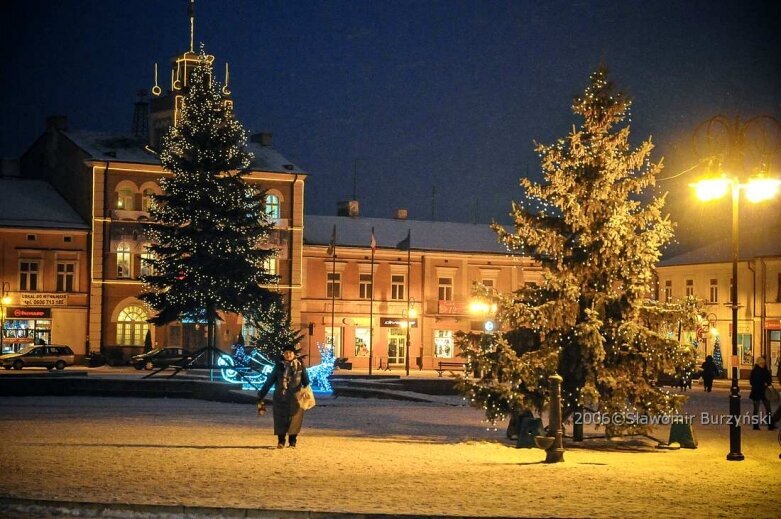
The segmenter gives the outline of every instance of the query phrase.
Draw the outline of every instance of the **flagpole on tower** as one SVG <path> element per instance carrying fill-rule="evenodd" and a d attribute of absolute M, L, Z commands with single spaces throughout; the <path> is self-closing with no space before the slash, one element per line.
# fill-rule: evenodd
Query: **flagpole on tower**
<path fill-rule="evenodd" d="M 188 14 L 190 22 L 190 53 L 194 53 L 194 4 L 195 0 L 189 0 L 188 9 Z"/>

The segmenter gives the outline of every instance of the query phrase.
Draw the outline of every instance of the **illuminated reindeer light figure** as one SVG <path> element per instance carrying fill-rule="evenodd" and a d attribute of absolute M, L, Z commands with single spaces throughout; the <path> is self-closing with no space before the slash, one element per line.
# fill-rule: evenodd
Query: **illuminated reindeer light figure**
<path fill-rule="evenodd" d="M 235 348 L 234 355 L 222 354 L 218 359 L 218 364 L 221 368 L 221 375 L 224 380 L 231 383 L 242 384 L 242 390 L 256 390 L 264 384 L 268 376 L 273 371 L 274 363 L 255 348 L 247 355 L 243 346 Z M 316 392 L 325 393 L 332 393 L 332 387 L 329 379 L 334 370 L 335 358 L 333 348 L 327 345 L 317 344 L 321 357 L 321 363 L 307 368 L 312 390 Z"/>

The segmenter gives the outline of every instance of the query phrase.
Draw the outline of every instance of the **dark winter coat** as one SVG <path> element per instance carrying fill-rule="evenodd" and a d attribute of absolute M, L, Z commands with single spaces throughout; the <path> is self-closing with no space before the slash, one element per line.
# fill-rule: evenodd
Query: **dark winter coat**
<path fill-rule="evenodd" d="M 765 390 L 772 382 L 772 378 L 769 370 L 765 367 L 761 367 L 755 364 L 750 374 L 751 394 L 750 392 L 749 399 L 757 401 L 765 399 Z"/>
<path fill-rule="evenodd" d="M 717 375 L 718 369 L 714 361 L 710 360 L 707 360 L 701 364 L 702 372 L 701 376 L 703 380 L 710 381 L 712 382 Z"/>
<path fill-rule="evenodd" d="M 258 393 L 258 398 L 263 399 L 274 385 L 273 408 L 274 435 L 295 435 L 299 433 L 302 425 L 304 411 L 299 406 L 295 394 L 302 387 L 309 386 L 310 381 L 306 370 L 300 360 L 294 359 L 291 363 L 277 362 L 273 370 L 269 375 L 265 383 Z"/>

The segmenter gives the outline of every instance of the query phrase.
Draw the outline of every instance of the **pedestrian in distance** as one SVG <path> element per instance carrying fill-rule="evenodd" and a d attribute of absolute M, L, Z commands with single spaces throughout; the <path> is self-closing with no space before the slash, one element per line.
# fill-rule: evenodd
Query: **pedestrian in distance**
<path fill-rule="evenodd" d="M 711 355 L 708 355 L 704 361 L 701 366 L 702 371 L 701 374 L 704 386 L 704 390 L 707 392 L 711 392 L 714 378 L 715 379 L 718 369 Z"/>
<path fill-rule="evenodd" d="M 769 402 L 766 395 L 766 390 L 772 383 L 772 378 L 770 372 L 766 366 L 766 361 L 764 357 L 758 357 L 754 365 L 750 374 L 750 379 L 751 391 L 749 396 L 753 403 L 753 416 L 759 415 L 759 410 L 760 402 L 763 402 L 767 415 L 768 425 L 769 431 L 776 428 L 770 420 L 771 411 Z M 761 416 L 760 414 L 760 421 L 754 423 L 753 430 L 760 430 Z"/>
<path fill-rule="evenodd" d="M 297 358 L 294 346 L 290 345 L 283 348 L 283 359 L 278 361 L 263 386 L 258 393 L 258 414 L 262 416 L 266 411 L 264 399 L 271 387 L 275 387 L 273 398 L 273 414 L 274 432 L 278 440 L 277 449 L 285 448 L 286 435 L 289 448 L 296 448 L 297 438 L 302 426 L 304 411 L 299 405 L 296 394 L 303 387 L 308 387 L 310 383 L 307 372 L 301 361 Z"/>

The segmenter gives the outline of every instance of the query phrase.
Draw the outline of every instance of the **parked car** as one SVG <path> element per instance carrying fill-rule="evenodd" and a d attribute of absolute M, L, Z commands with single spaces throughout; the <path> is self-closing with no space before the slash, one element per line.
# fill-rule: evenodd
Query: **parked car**
<path fill-rule="evenodd" d="M 74 365 L 74 353 L 70 347 L 62 345 L 30 345 L 25 347 L 17 353 L 11 353 L 0 356 L 0 361 L 5 369 L 9 369 L 13 368 L 19 370 L 25 367 L 45 367 L 50 370 L 54 369 L 62 370 L 67 366 Z"/>
<path fill-rule="evenodd" d="M 161 368 L 173 365 L 183 365 L 191 356 L 191 351 L 178 347 L 167 347 L 152 350 L 146 353 L 137 355 L 131 357 L 131 363 L 137 370 L 146 369 Z"/>

